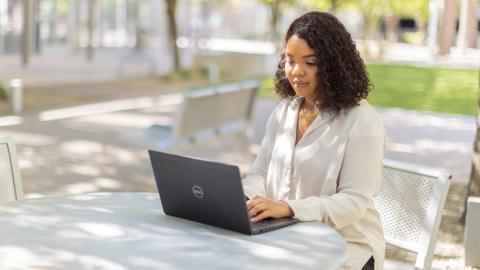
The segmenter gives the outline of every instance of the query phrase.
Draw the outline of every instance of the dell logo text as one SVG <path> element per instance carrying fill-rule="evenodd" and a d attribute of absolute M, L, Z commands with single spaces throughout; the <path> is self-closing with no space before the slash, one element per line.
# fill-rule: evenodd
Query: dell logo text
<path fill-rule="evenodd" d="M 202 188 L 198 186 L 193 186 L 192 189 L 193 195 L 197 198 L 202 199 L 204 197 L 204 193 Z"/>

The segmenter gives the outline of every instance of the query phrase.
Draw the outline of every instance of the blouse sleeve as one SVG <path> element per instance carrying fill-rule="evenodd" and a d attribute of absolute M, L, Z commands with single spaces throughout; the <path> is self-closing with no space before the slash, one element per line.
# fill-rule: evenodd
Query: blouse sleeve
<path fill-rule="evenodd" d="M 290 200 L 286 201 L 292 209 L 296 218 L 304 221 L 313 220 L 318 220 L 332 224 L 337 228 L 341 228 L 347 225 L 354 223 L 362 217 L 371 203 L 378 190 L 382 175 L 382 164 L 386 141 L 384 129 L 380 119 L 376 114 L 366 121 L 364 119 L 357 122 L 353 128 L 349 138 L 346 143 L 345 152 L 338 181 L 337 193 L 330 195 L 324 195 L 317 197 L 310 197 L 298 200 Z"/>
<path fill-rule="evenodd" d="M 265 135 L 263 139 L 256 159 L 253 167 L 251 171 L 242 181 L 243 186 L 245 195 L 250 198 L 255 196 L 259 196 L 266 197 L 266 180 L 268 168 L 270 161 L 271 155 L 276 134 L 279 123 L 279 113 L 281 107 L 283 107 L 283 103 L 280 103 L 271 114 L 267 122 Z"/>

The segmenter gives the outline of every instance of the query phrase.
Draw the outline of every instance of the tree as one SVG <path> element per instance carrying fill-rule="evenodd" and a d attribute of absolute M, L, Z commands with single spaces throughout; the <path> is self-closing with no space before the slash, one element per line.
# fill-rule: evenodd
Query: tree
<path fill-rule="evenodd" d="M 278 30 L 278 22 L 280 21 L 281 17 L 281 11 L 286 7 L 294 4 L 296 2 L 292 0 L 261 0 L 261 2 L 267 5 L 270 11 L 270 37 L 271 41 L 275 44 L 275 48 L 278 49 L 280 45 L 279 44 L 279 39 L 280 41 Z"/>
<path fill-rule="evenodd" d="M 168 24 L 169 34 L 169 43 L 170 47 L 173 52 L 174 56 L 174 68 L 175 72 L 180 70 L 180 66 L 179 53 L 176 43 L 177 37 L 176 15 L 176 9 L 177 1 L 175 0 L 164 0 L 166 1 L 167 9 L 166 7 Z"/>
<path fill-rule="evenodd" d="M 92 0 L 88 1 L 88 18 L 87 22 L 88 32 L 88 41 L 86 51 L 87 62 L 92 62 L 94 57 L 94 33 L 96 25 L 96 12 L 98 7 L 97 6 L 97 0 Z"/>
<path fill-rule="evenodd" d="M 456 0 L 445 0 L 444 5 L 440 9 L 439 25 L 438 34 L 438 54 L 443 55 L 448 54 L 454 42 L 456 32 L 457 10 L 457 5 Z"/>
<path fill-rule="evenodd" d="M 362 37 L 364 41 L 363 52 L 366 57 L 370 57 L 370 53 L 368 45 L 368 40 L 374 39 L 374 33 L 379 21 L 381 17 L 384 13 L 386 4 L 384 2 L 388 0 L 330 0 L 326 1 L 316 0 L 306 0 L 307 4 L 315 9 L 327 11 L 334 14 L 340 9 L 346 8 L 344 9 L 350 8 L 358 10 L 361 12 L 363 20 L 363 30 Z"/>
<path fill-rule="evenodd" d="M 466 196 L 464 205 L 465 205 L 462 221 L 465 222 L 466 211 L 467 201 L 469 196 L 480 196 L 480 71 L 479 74 L 477 100 L 477 104 L 476 135 L 473 147 L 473 152 L 471 170 L 470 179 L 469 179 L 467 196 Z"/>
<path fill-rule="evenodd" d="M 428 8 L 429 0 L 405 0 L 401 1 L 393 0 L 388 0 L 386 3 L 385 20 L 386 26 L 387 40 L 391 42 L 398 42 L 397 30 L 401 17 L 406 16 L 412 17 L 424 23 L 428 17 Z"/>
<path fill-rule="evenodd" d="M 333 14 L 336 14 L 338 10 L 353 2 L 353 0 L 330 0 L 326 1 L 312 0 L 307 0 L 307 4 L 312 7 L 318 10 L 325 11 L 327 11 Z"/>

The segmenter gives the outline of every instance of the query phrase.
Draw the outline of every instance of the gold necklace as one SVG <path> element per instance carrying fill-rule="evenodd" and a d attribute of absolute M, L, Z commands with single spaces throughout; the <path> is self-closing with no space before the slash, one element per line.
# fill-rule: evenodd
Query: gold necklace
<path fill-rule="evenodd" d="M 308 111 L 305 109 L 304 109 L 300 111 L 300 117 L 301 117 L 309 121 L 313 119 L 319 115 L 320 113 L 321 112 L 317 109 L 312 110 L 314 111 Z"/>

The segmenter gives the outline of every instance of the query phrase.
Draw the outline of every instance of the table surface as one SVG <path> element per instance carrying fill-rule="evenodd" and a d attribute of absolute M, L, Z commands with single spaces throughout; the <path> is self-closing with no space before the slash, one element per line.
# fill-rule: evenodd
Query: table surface
<path fill-rule="evenodd" d="M 335 230 L 319 222 L 303 222 L 277 230 L 253 236 L 245 235 L 211 226 L 165 215 L 162 210 L 161 203 L 157 193 L 93 193 L 58 197 L 50 197 L 12 202 L 0 205 L 0 269 L 103 269 L 108 270 L 145 269 L 338 269 L 346 258 L 346 249 L 345 242 Z"/>

